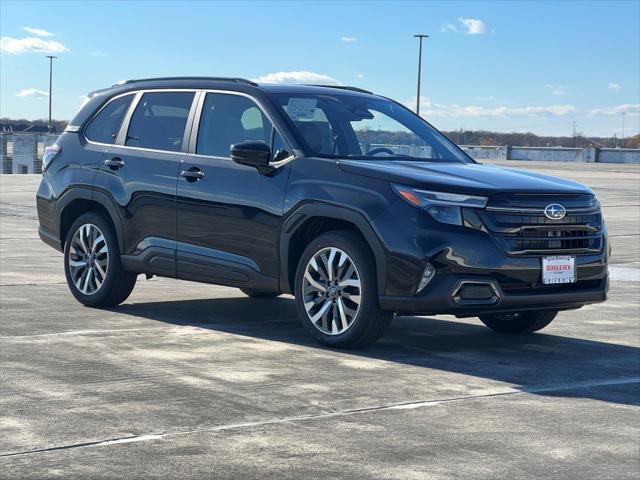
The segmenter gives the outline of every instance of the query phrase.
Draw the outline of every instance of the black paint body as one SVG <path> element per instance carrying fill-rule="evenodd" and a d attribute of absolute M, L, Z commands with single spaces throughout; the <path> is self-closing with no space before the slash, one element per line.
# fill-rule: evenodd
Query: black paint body
<path fill-rule="evenodd" d="M 102 209 L 111 219 L 117 232 L 124 267 L 133 271 L 225 285 L 290 293 L 299 255 L 314 232 L 346 228 L 358 230 L 369 246 L 377 267 L 379 301 L 383 308 L 404 313 L 452 313 L 463 317 L 485 312 L 575 308 L 606 299 L 608 250 L 606 228 L 598 211 L 596 220 L 600 238 L 597 251 L 575 253 L 578 283 L 562 288 L 541 287 L 541 254 L 509 254 L 500 243 L 499 236 L 488 228 L 487 212 L 466 212 L 467 227 L 439 223 L 427 213 L 406 203 L 392 190 L 391 183 L 437 191 L 489 196 L 489 205 L 545 208 L 546 204 L 561 200 L 568 207 L 593 202 L 593 192 L 581 184 L 542 175 L 474 163 L 464 164 L 382 160 L 368 161 L 312 157 L 290 122 L 269 96 L 275 92 L 327 92 L 331 94 L 367 95 L 321 87 L 295 86 L 257 86 L 246 83 L 200 79 L 173 80 L 128 83 L 95 93 L 57 141 L 63 151 L 44 172 L 37 196 L 41 239 L 61 252 L 67 231 L 77 214 L 90 209 Z M 197 129 L 197 114 L 190 115 L 181 152 L 164 152 L 126 147 L 119 137 L 115 145 L 89 143 L 82 132 L 97 110 L 114 97 L 129 92 L 157 89 L 191 90 L 196 92 L 227 91 L 250 96 L 268 116 L 289 146 L 293 159 L 266 173 L 225 158 L 195 155 L 193 135 Z M 491 304 L 457 304 L 454 293 L 463 281 L 489 282 L 498 290 L 500 299 Z M 416 288 L 427 262 L 437 267 L 437 274 L 425 292 L 416 295 Z M 204 176 L 194 183 L 180 173 L 196 167 Z M 114 169 L 103 162 L 116 156 L 124 164 Z"/>

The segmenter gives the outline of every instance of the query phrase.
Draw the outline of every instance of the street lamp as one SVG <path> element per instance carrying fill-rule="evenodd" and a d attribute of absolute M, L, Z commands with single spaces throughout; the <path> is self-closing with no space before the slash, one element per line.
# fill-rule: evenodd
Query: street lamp
<path fill-rule="evenodd" d="M 429 35 L 421 34 L 417 34 L 413 36 L 419 39 L 419 51 L 418 66 L 417 89 L 416 112 L 418 116 L 420 112 L 420 98 L 421 76 L 421 72 L 422 50 L 422 42 L 424 38 L 429 38 Z"/>
<path fill-rule="evenodd" d="M 50 65 L 49 78 L 49 113 L 48 128 L 48 132 L 51 133 L 52 129 L 52 67 L 53 59 L 59 58 L 55 56 L 46 56 L 49 60 Z"/>

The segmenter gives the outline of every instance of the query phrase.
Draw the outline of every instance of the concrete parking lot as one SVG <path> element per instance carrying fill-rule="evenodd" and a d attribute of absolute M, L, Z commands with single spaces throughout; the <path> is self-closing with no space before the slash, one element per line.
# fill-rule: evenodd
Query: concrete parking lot
<path fill-rule="evenodd" d="M 112 310 L 91 310 L 75 302 L 65 285 L 61 255 L 38 240 L 34 196 L 39 177 L 27 175 L 0 176 L 0 335 L 1 375 L 0 476 L 4 478 L 331 478 L 422 479 L 469 478 L 640 478 L 640 166 L 561 163 L 501 162 L 577 180 L 591 186 L 602 200 L 614 250 L 610 301 L 561 314 L 548 328 L 530 337 L 495 334 L 474 319 L 398 317 L 380 342 L 361 351 L 331 351 L 314 344 L 299 324 L 291 297 L 262 301 L 248 298 L 235 289 L 164 279 L 140 280 L 127 303 Z"/>

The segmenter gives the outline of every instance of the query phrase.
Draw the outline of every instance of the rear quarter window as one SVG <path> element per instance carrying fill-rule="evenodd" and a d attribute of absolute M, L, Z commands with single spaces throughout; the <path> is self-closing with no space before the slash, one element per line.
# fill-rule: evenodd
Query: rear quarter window
<path fill-rule="evenodd" d="M 99 143 L 114 144 L 122 123 L 134 95 L 126 95 L 121 97 L 116 98 L 105 105 L 90 122 L 85 131 L 85 135 L 88 140 Z"/>

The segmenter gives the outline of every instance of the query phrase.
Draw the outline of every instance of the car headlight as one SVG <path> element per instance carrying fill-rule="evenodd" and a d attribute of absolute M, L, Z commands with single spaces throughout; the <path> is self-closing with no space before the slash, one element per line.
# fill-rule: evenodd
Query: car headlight
<path fill-rule="evenodd" d="M 393 190 L 408 203 L 414 206 L 425 210 L 436 220 L 442 223 L 457 225 L 463 225 L 461 207 L 474 208 L 484 208 L 488 201 L 487 197 L 441 192 L 420 190 L 400 185 L 392 185 Z"/>

